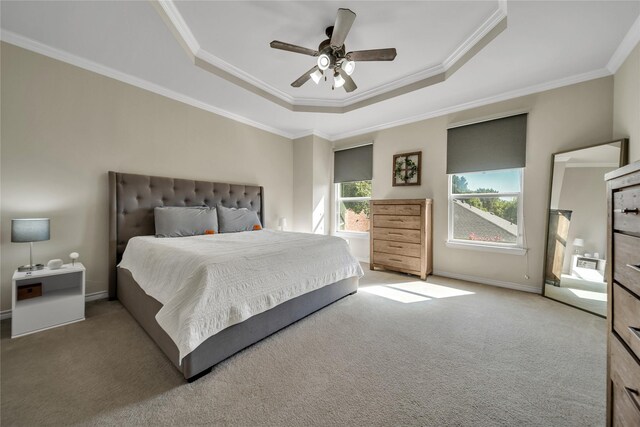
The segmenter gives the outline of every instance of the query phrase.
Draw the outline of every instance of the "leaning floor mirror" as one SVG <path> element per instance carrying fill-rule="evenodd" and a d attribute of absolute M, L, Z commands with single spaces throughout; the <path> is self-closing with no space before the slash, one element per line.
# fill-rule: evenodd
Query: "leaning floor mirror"
<path fill-rule="evenodd" d="M 627 164 L 627 140 L 623 139 L 566 152 L 557 153 L 552 156 L 552 175 L 548 219 L 543 295 L 550 298 L 606 318 L 607 296 L 607 287 L 605 271 L 608 267 L 606 258 L 607 244 L 607 207 L 605 174 Z"/>

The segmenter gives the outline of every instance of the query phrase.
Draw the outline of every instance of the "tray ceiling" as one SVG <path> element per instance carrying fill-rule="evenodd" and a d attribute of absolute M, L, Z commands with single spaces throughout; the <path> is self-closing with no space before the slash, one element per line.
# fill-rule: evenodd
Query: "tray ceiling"
<path fill-rule="evenodd" d="M 0 2 L 2 40 L 163 95 L 290 138 L 298 137 L 312 132 L 330 139 L 341 138 L 608 75 L 615 71 L 640 38 L 640 1 L 539 2 L 535 1 L 508 2 L 508 26 L 445 81 L 342 114 L 330 114 L 292 111 L 195 65 L 185 48 L 151 2 L 127 1 L 91 2 L 57 1 Z M 346 3 L 300 2 L 178 2 L 174 4 L 203 50 L 245 74 L 293 98 L 312 99 L 319 103 L 346 103 L 361 90 L 348 94 L 307 83 L 299 93 L 289 86 L 290 82 L 311 66 L 306 61 L 314 58 L 271 49 L 268 44 L 273 38 L 314 48 L 321 39 L 323 28 L 333 22 L 338 7 L 344 7 Z M 470 36 L 500 5 L 496 2 L 469 2 L 463 10 L 457 2 L 363 2 L 346 2 L 358 15 L 347 40 L 348 49 L 396 47 L 399 53 L 395 62 L 358 64 L 354 78 L 364 93 L 438 64 Z"/>

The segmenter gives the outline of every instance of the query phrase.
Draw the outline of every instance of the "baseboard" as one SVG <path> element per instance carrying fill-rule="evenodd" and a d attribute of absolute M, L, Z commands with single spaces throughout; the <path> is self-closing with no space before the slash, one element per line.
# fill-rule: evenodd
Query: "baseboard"
<path fill-rule="evenodd" d="M 369 264 L 370 262 L 370 258 L 368 257 L 356 257 L 356 259 L 360 262 L 366 263 Z"/>
<path fill-rule="evenodd" d="M 455 279 L 462 280 L 504 288 L 539 294 L 541 293 L 541 288 L 531 285 L 526 285 L 513 282 L 502 281 L 469 275 L 447 272 L 446 271 L 434 270 L 432 274 L 439 276 Z"/>
<path fill-rule="evenodd" d="M 96 292 L 88 294 L 85 295 L 85 302 L 95 301 L 96 300 L 107 299 L 108 297 L 108 292 L 106 291 L 99 291 L 101 292 Z M 10 318 L 11 318 L 11 311 L 10 309 L 8 310 L 0 311 L 0 320 L 4 320 Z"/>

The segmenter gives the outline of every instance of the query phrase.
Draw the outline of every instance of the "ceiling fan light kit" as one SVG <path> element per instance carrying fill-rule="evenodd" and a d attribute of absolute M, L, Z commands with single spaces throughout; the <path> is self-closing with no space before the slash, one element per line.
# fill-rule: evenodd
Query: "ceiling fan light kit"
<path fill-rule="evenodd" d="M 275 40 L 269 45 L 273 48 L 311 56 L 318 57 L 316 66 L 293 82 L 291 86 L 300 87 L 310 79 L 319 84 L 326 70 L 332 69 L 334 79 L 332 88 L 344 87 L 347 92 L 353 92 L 357 87 L 351 76 L 355 70 L 355 61 L 393 61 L 397 54 L 395 48 L 378 49 L 359 51 L 347 52 L 344 42 L 356 17 L 355 13 L 348 9 L 340 8 L 334 25 L 326 28 L 325 33 L 328 38 L 320 43 L 318 50 L 311 49 Z"/>

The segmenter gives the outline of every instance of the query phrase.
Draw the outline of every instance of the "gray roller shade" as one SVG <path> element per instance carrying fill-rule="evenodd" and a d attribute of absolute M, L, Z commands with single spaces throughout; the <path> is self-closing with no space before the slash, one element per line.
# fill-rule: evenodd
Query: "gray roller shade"
<path fill-rule="evenodd" d="M 334 152 L 334 183 L 352 182 L 370 180 L 372 179 L 372 166 L 373 144 L 337 151 Z"/>
<path fill-rule="evenodd" d="M 526 139 L 527 113 L 504 118 L 448 129 L 447 146 L 447 174 L 518 168 L 525 167 L 526 159 Z"/>

